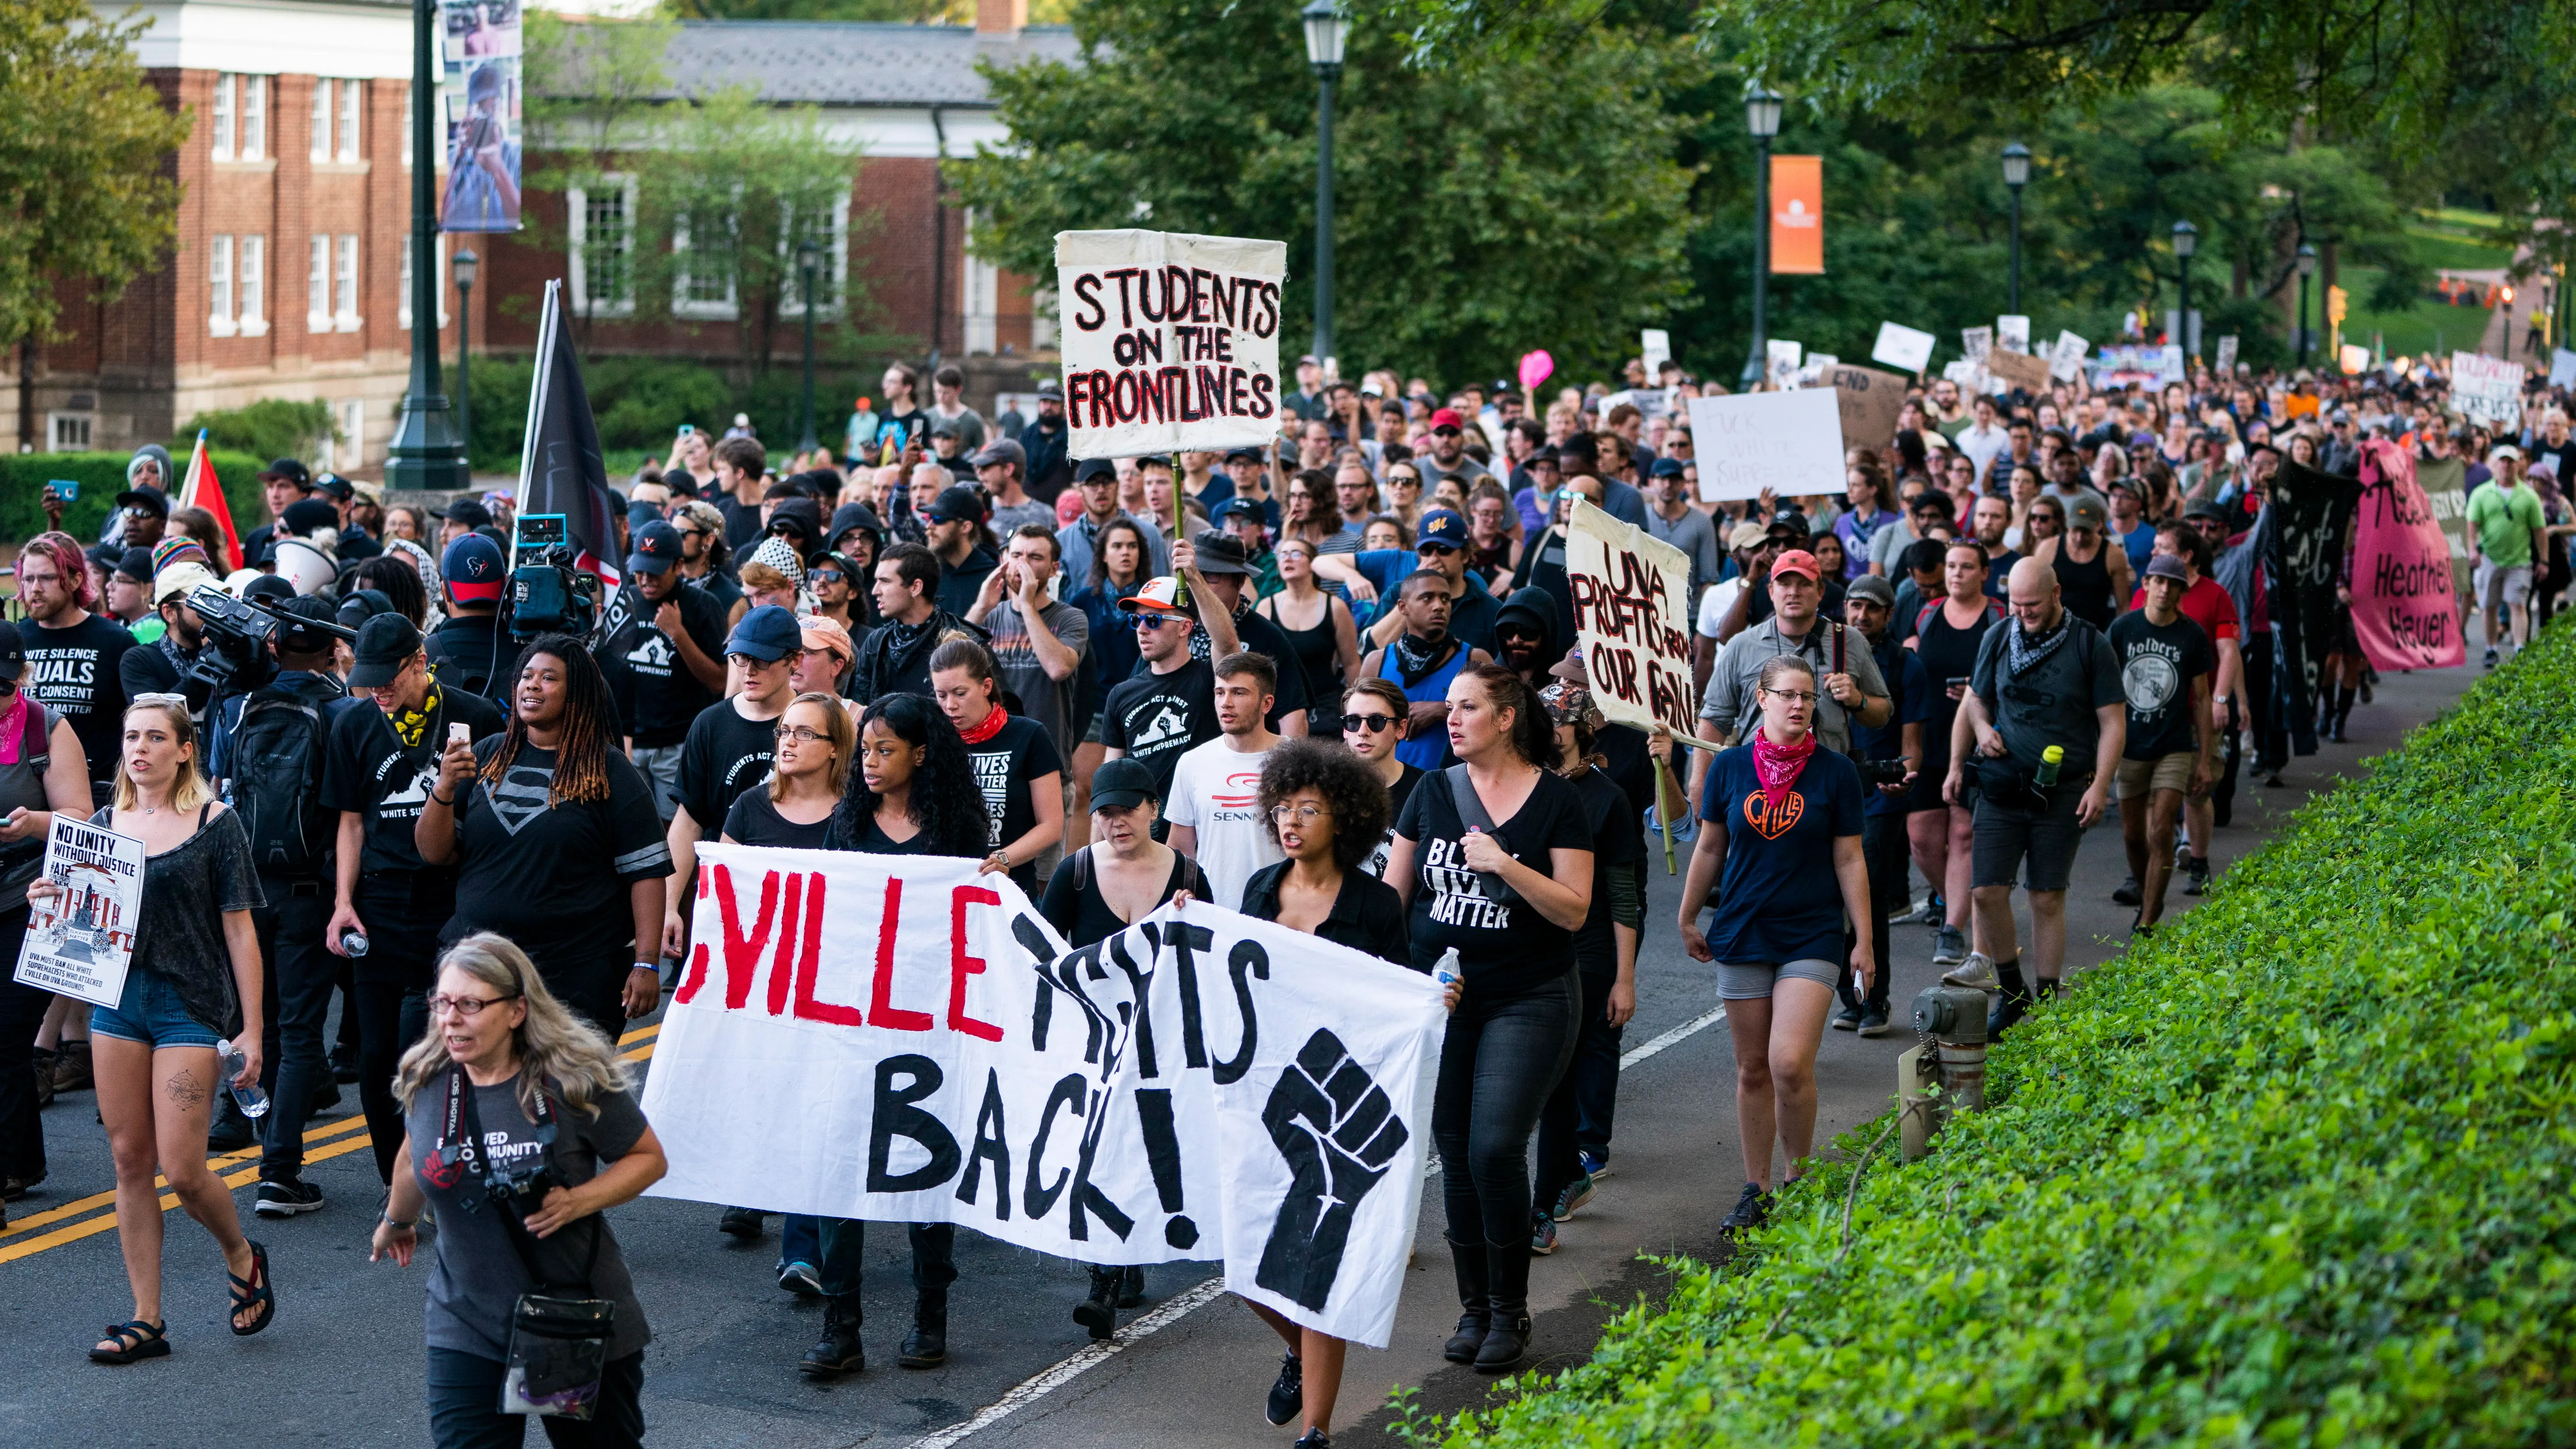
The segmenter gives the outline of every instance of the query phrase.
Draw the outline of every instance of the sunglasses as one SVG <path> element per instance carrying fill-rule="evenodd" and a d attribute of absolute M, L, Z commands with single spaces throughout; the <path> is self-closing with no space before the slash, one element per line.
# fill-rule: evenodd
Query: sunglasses
<path fill-rule="evenodd" d="M 1344 716 L 1343 725 L 1345 732 L 1364 732 L 1370 734 L 1382 733 L 1397 723 L 1396 717 L 1383 714 L 1352 714 Z"/>
<path fill-rule="evenodd" d="M 1417 546 L 1417 555 L 1425 554 L 1446 557 L 1460 552 L 1459 548 L 1453 545 L 1437 542 L 1426 541 Z"/>
<path fill-rule="evenodd" d="M 1140 631 L 1149 631 L 1161 626 L 1164 622 L 1187 622 L 1175 616 L 1168 619 L 1159 613 L 1143 611 L 1138 611 L 1133 618 L 1134 627 Z"/>

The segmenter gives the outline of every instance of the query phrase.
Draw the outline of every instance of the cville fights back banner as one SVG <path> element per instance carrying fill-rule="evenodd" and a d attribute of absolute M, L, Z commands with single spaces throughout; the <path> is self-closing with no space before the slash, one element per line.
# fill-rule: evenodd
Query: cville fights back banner
<path fill-rule="evenodd" d="M 1064 390 L 1071 457 L 1090 459 L 1267 445 L 1276 434 L 1280 413 L 1279 336 L 1286 257 L 1285 242 L 1127 229 L 1059 232 L 1055 239 Z"/>
<path fill-rule="evenodd" d="M 659 1039 L 642 1101 L 672 1164 L 654 1195 L 845 1218 L 961 1224 L 1013 1244 L 1100 1265 L 1222 1259 L 1228 1288 L 1329 1334 L 1380 1347 L 1387 1343 L 1420 1203 L 1437 1047 L 1446 1020 L 1431 978 L 1207 903 L 1165 907 L 1108 941 L 1071 951 L 1014 885 L 966 860 L 702 845 L 693 948 Z"/>

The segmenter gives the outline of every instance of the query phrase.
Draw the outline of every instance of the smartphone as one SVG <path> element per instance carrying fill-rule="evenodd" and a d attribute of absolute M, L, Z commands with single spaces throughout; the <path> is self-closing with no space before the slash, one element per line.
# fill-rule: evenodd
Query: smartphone
<path fill-rule="evenodd" d="M 470 730 L 467 724 L 459 722 L 449 724 L 448 739 L 451 746 L 470 743 Z"/>
<path fill-rule="evenodd" d="M 50 481 L 49 485 L 63 501 L 78 501 L 81 485 L 78 480 L 66 479 L 56 479 Z"/>
<path fill-rule="evenodd" d="M 697 432 L 694 425 L 684 423 L 678 426 L 675 436 L 684 438 Z"/>

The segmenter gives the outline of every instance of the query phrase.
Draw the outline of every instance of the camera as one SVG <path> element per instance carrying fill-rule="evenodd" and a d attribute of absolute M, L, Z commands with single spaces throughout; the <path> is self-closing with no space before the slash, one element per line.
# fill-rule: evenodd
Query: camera
<path fill-rule="evenodd" d="M 492 1165 L 485 1177 L 486 1200 L 505 1206 L 523 1218 L 541 1208 L 548 1193 L 555 1187 L 570 1186 L 545 1153 L 539 1152 L 511 1166 Z"/>
<path fill-rule="evenodd" d="M 1856 760 L 1866 784 L 1873 787 L 1903 784 L 1910 769 L 1903 759 L 1879 760 Z"/>
<path fill-rule="evenodd" d="M 511 636 L 520 643 L 551 632 L 586 638 L 596 627 L 600 609 L 599 581 L 595 576 L 576 568 L 565 514 L 524 514 L 515 519 L 513 553 L 516 563 L 510 578 Z"/>
<path fill-rule="evenodd" d="M 218 690 L 258 688 L 274 673 L 274 663 L 268 645 L 279 623 L 274 615 L 211 584 L 200 584 L 187 595 L 186 604 L 201 620 L 204 643 L 187 677 Z"/>

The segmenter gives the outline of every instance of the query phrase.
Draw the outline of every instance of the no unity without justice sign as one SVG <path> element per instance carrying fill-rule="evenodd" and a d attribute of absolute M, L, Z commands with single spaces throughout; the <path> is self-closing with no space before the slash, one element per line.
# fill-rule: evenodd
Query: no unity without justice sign
<path fill-rule="evenodd" d="M 1286 251 L 1285 242 L 1132 230 L 1061 232 L 1055 238 L 1065 399 L 1072 457 L 1121 457 L 1265 445 L 1275 436 L 1280 411 L 1279 334 Z"/>

